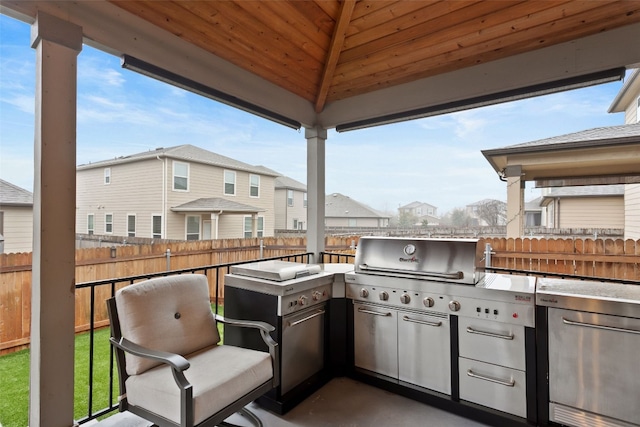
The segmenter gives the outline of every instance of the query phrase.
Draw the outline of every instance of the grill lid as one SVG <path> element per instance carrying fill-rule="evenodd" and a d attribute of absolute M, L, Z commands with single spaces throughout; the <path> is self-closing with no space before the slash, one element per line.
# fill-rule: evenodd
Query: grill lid
<path fill-rule="evenodd" d="M 307 276 L 317 274 L 321 271 L 321 266 L 308 264 L 275 260 L 270 260 L 232 266 L 230 271 L 234 274 L 275 281 L 284 281 Z"/>
<path fill-rule="evenodd" d="M 476 258 L 477 239 L 439 239 L 376 237 L 362 237 L 358 244 L 355 261 L 355 273 L 404 277 L 434 280 L 465 284 L 475 284 L 479 282 L 484 273 L 476 270 Z"/>

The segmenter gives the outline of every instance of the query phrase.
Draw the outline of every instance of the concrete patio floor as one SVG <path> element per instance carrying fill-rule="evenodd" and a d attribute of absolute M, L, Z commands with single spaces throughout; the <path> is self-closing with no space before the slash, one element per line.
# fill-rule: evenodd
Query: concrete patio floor
<path fill-rule="evenodd" d="M 346 427 L 395 426 L 464 427 L 481 427 L 486 425 L 377 388 L 345 377 L 340 377 L 334 379 L 286 414 L 281 416 L 269 412 L 254 403 L 247 407 L 261 419 L 265 427 Z M 133 427 L 141 427 L 151 425 L 141 420 L 136 420 L 119 414 L 118 420 L 110 421 L 112 417 L 97 424 L 100 427 L 120 426 Z M 236 414 L 226 421 L 242 426 L 250 426 L 246 419 Z"/>

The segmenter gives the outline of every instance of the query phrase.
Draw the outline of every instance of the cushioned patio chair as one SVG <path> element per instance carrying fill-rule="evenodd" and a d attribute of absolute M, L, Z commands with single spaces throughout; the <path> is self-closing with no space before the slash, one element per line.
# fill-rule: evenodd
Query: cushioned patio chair
<path fill-rule="evenodd" d="M 244 408 L 247 404 L 278 385 L 278 346 L 268 333 L 275 328 L 267 323 L 226 319 L 212 313 L 206 276 L 196 274 L 185 274 L 152 279 L 122 288 L 107 303 L 111 326 L 111 343 L 116 351 L 120 391 L 120 411 L 129 411 L 160 426 L 215 426 L 236 412 L 244 413 L 255 425 L 261 425 L 260 420 Z M 258 328 L 269 349 L 268 353 L 221 344 L 216 322 L 241 327 Z"/>

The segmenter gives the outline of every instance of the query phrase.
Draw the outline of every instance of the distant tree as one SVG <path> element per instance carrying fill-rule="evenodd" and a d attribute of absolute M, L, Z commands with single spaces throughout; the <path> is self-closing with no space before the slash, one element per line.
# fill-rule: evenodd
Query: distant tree
<path fill-rule="evenodd" d="M 478 218 L 486 222 L 488 226 L 495 226 L 502 225 L 506 223 L 506 203 L 498 200 L 488 200 L 476 206 L 476 214 Z"/>
<path fill-rule="evenodd" d="M 424 228 L 428 227 L 429 223 L 427 219 L 423 219 L 421 223 L 421 226 Z"/>
<path fill-rule="evenodd" d="M 450 224 L 454 227 L 467 227 L 471 224 L 473 219 L 471 217 L 464 209 L 460 208 L 454 208 L 449 214 L 449 218 Z"/>
<path fill-rule="evenodd" d="M 417 220 L 416 216 L 410 213 L 405 211 L 401 211 L 399 214 L 398 223 L 399 221 L 399 226 L 405 228 L 412 227 L 416 224 Z"/>

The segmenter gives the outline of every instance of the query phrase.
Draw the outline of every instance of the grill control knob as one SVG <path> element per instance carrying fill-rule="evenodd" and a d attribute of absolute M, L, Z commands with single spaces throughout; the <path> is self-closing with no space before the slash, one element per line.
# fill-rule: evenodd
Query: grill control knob
<path fill-rule="evenodd" d="M 433 307 L 435 302 L 433 298 L 431 297 L 427 297 L 423 299 L 423 305 L 426 307 Z"/>
<path fill-rule="evenodd" d="M 312 298 L 314 301 L 318 301 L 322 298 L 323 294 L 323 292 L 317 291 L 313 291 L 312 294 Z"/>
<path fill-rule="evenodd" d="M 409 294 L 405 293 L 400 296 L 400 302 L 404 304 L 408 304 L 409 303 L 411 299 Z"/>
<path fill-rule="evenodd" d="M 383 291 L 379 293 L 379 299 L 383 301 L 387 301 L 389 298 L 389 294 L 385 291 Z"/>
<path fill-rule="evenodd" d="M 303 306 L 304 306 L 308 304 L 308 297 L 303 295 L 298 298 L 298 305 Z"/>
<path fill-rule="evenodd" d="M 454 300 L 449 302 L 448 306 L 450 310 L 455 312 L 460 310 L 460 303 L 457 301 Z"/>
<path fill-rule="evenodd" d="M 363 288 L 360 291 L 360 296 L 364 298 L 367 298 L 369 295 L 369 291 L 367 289 Z"/>

